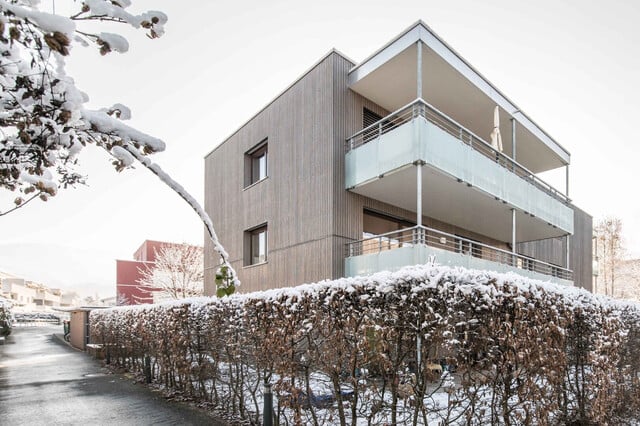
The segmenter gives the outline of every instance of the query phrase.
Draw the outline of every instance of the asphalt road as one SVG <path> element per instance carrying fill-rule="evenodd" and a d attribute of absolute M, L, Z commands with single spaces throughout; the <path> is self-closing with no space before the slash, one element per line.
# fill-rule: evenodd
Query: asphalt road
<path fill-rule="evenodd" d="M 37 425 L 225 425 L 201 411 L 182 403 L 168 401 L 157 392 L 120 374 L 113 374 L 85 353 L 77 351 L 57 339 L 52 333 L 61 333 L 62 326 L 15 328 L 0 349 L 0 426 Z"/>

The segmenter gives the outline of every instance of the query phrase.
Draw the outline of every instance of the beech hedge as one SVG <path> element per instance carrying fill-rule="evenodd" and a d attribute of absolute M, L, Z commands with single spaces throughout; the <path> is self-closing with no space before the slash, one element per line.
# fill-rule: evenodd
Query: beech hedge
<path fill-rule="evenodd" d="M 112 363 L 136 373 L 146 373 L 167 391 L 207 405 L 242 423 L 261 424 L 263 382 L 273 383 L 275 424 L 538 424 L 624 424 L 640 417 L 640 311 L 636 304 L 615 301 L 580 290 L 511 275 L 432 265 L 407 267 L 398 271 L 223 298 L 200 298 L 162 304 L 95 310 L 90 313 L 91 341 L 104 346 Z"/>

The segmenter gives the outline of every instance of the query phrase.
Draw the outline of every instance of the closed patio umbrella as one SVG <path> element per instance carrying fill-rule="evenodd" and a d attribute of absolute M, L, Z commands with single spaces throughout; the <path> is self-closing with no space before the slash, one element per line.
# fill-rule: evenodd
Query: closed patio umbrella
<path fill-rule="evenodd" d="M 491 135 L 491 146 L 500 152 L 502 152 L 503 148 L 501 136 L 499 126 L 500 128 L 499 115 L 499 108 L 497 105 L 494 110 L 494 126 Z"/>

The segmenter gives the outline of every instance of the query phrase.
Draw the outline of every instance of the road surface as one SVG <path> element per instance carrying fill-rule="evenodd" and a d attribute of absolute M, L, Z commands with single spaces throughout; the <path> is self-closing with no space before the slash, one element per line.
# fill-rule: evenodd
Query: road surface
<path fill-rule="evenodd" d="M 62 332 L 62 326 L 16 327 L 0 349 L 0 425 L 12 426 L 55 425 L 225 425 L 204 412 L 181 403 L 166 401 L 159 393 L 120 374 L 112 374 L 98 362 L 86 354 L 73 349 L 52 335 Z"/>

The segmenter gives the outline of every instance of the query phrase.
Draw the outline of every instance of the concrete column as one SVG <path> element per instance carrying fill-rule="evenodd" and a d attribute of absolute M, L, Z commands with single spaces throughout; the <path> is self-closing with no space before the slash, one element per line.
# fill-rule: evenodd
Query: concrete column
<path fill-rule="evenodd" d="M 417 188 L 417 216 L 416 223 L 418 226 L 422 226 L 422 169 L 423 165 L 421 161 L 416 163 L 417 171 L 417 182 L 416 180 Z"/>
<path fill-rule="evenodd" d="M 565 194 L 568 199 L 569 195 L 569 164 L 567 164 L 565 165 L 566 175 L 565 190 Z"/>

